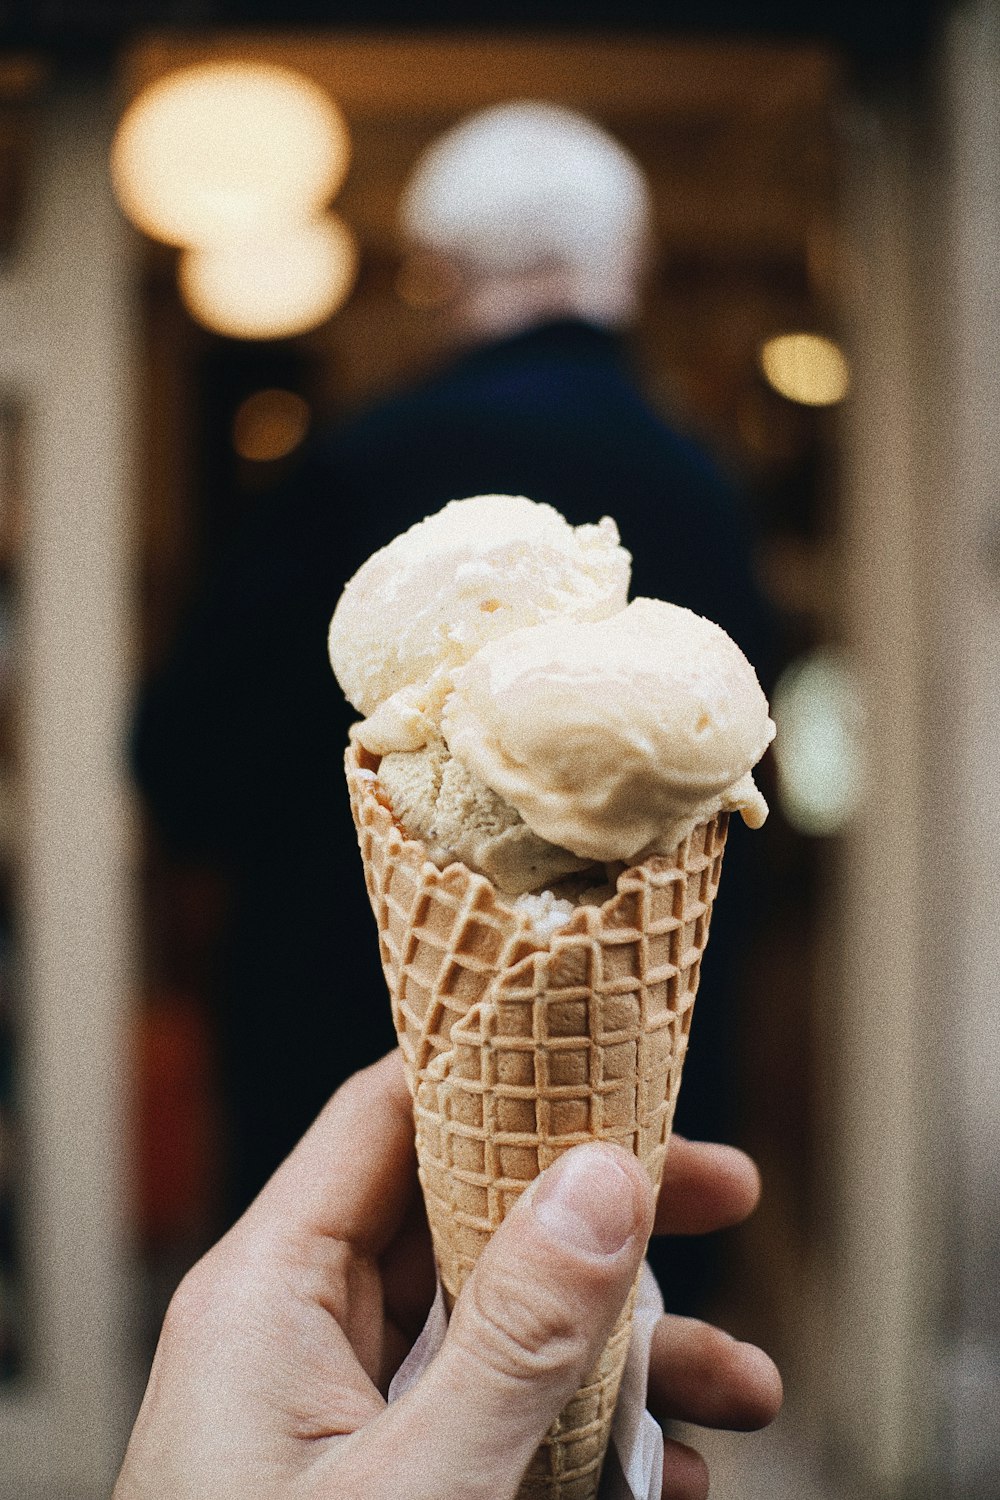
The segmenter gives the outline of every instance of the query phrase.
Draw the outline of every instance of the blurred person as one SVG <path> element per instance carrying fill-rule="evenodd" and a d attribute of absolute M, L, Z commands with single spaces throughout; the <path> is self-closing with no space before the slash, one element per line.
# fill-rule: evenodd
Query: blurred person
<path fill-rule="evenodd" d="M 592 122 L 564 108 L 522 101 L 489 109 L 462 122 L 430 147 L 407 182 L 400 215 L 409 242 L 446 262 L 459 290 L 451 314 L 455 358 L 444 369 L 314 440 L 291 481 L 251 519 L 189 618 L 170 658 L 143 695 L 134 740 L 136 773 L 167 840 L 179 854 L 213 860 L 228 872 L 234 892 L 217 1010 L 224 1089 L 232 1126 L 231 1214 L 245 1207 L 337 1083 L 392 1045 L 390 1017 L 340 765 L 353 712 L 339 694 L 326 657 L 327 624 L 344 582 L 377 547 L 450 500 L 485 493 L 521 494 L 552 505 L 575 525 L 612 514 L 634 558 L 633 593 L 669 599 L 721 623 L 758 667 L 767 659 L 766 619 L 753 579 L 741 499 L 697 445 L 670 429 L 644 398 L 629 366 L 623 334 L 636 318 L 654 241 L 649 187 L 632 155 Z M 741 830 L 733 828 L 677 1122 L 688 1134 L 732 1140 L 733 1054 L 731 980 L 749 887 L 741 874 Z M 712 1252 L 704 1246 L 674 1280 L 673 1305 L 696 1306 L 711 1277 Z"/>
<path fill-rule="evenodd" d="M 633 1282 L 650 1228 L 692 1233 L 743 1218 L 754 1208 L 760 1184 L 751 1160 L 734 1150 L 672 1142 L 659 1206 L 641 1164 L 616 1145 L 584 1145 L 566 1154 L 524 1192 L 480 1258 L 453 1311 L 442 1347 L 405 1395 L 386 1406 L 388 1383 L 426 1318 L 435 1288 L 430 1236 L 420 1208 L 409 1095 L 398 1051 L 343 1086 L 237 1225 L 189 1272 L 168 1310 L 147 1389 L 114 1494 L 115 1500 L 251 1495 L 263 1500 L 343 1496 L 366 1500 L 397 1494 L 416 1500 L 511 1500 L 536 1446 L 598 1357 Z M 652 1332 L 648 1403 L 656 1418 L 747 1430 L 770 1423 L 781 1404 L 781 1378 L 766 1354 L 703 1323 L 662 1316 Z M 663 1494 L 666 1500 L 705 1500 L 708 1470 L 697 1451 L 668 1437 L 664 1443 Z"/>

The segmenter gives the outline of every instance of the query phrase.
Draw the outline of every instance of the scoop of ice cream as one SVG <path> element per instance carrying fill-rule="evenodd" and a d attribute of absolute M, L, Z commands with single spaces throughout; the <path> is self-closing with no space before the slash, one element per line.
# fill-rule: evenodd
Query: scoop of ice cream
<path fill-rule="evenodd" d="M 381 758 L 377 776 L 396 818 L 409 835 L 424 840 L 430 857 L 442 866 L 456 859 L 486 875 L 506 895 L 536 891 L 588 866 L 589 862 L 546 842 L 530 829 L 520 816 L 466 767 L 450 755 L 442 739 L 436 737 L 418 751 L 389 753 Z"/>
<path fill-rule="evenodd" d="M 333 669 L 347 698 L 367 719 L 358 732 L 364 746 L 375 753 L 420 748 L 432 734 L 451 684 L 451 673 L 488 643 L 524 627 L 555 619 L 596 621 L 625 609 L 631 557 L 620 545 L 616 524 L 606 517 L 597 525 L 570 526 L 554 508 L 519 497 L 490 495 L 452 502 L 399 536 L 367 560 L 347 584 L 329 626 L 329 652 Z"/>
<path fill-rule="evenodd" d="M 563 620 L 538 625 L 487 643 L 453 675 L 453 689 L 444 707 L 442 728 L 451 753 L 517 812 L 539 837 L 590 861 L 630 860 L 654 848 L 670 849 L 698 821 L 721 807 L 740 810 L 751 827 L 763 823 L 767 808 L 749 773 L 775 734 L 766 700 L 748 660 L 722 628 L 686 610 L 657 600 L 638 599 L 618 614 L 595 623 Z"/>

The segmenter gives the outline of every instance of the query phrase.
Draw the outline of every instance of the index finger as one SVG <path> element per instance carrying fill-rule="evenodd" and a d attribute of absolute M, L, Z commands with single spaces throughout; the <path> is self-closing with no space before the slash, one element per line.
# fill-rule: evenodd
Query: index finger
<path fill-rule="evenodd" d="M 397 1049 L 372 1066 L 355 1074 L 335 1093 L 300 1142 L 275 1173 L 247 1213 L 258 1225 L 280 1226 L 286 1237 L 319 1236 L 342 1241 L 366 1256 L 377 1258 L 396 1235 L 417 1190 L 412 1103 L 403 1072 L 401 1055 Z"/>
<path fill-rule="evenodd" d="M 692 1142 L 673 1134 L 668 1149 L 657 1207 L 654 1234 L 704 1234 L 743 1222 L 755 1209 L 759 1200 L 761 1187 L 759 1172 L 751 1157 L 736 1148 L 713 1143 Z"/>

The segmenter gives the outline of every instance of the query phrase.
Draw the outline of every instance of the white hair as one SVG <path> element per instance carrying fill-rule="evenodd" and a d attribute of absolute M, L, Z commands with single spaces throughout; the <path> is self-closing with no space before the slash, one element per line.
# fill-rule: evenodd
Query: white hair
<path fill-rule="evenodd" d="M 493 107 L 468 117 L 433 143 L 419 160 L 400 203 L 402 226 L 411 240 L 454 261 L 464 271 L 473 305 L 471 315 L 483 329 L 529 323 L 552 313 L 574 314 L 611 327 L 627 323 L 635 314 L 640 278 L 651 240 L 652 210 L 648 184 L 636 160 L 597 124 L 572 110 L 547 103 L 520 101 Z"/>

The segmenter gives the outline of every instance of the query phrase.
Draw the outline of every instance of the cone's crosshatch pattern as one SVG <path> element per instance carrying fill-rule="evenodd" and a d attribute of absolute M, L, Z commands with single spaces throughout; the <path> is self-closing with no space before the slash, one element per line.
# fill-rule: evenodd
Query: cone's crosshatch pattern
<path fill-rule="evenodd" d="M 440 1274 L 449 1305 L 454 1302 L 484 1245 L 527 1185 L 566 1149 L 591 1140 L 614 1141 L 637 1155 L 658 1187 L 667 1149 L 710 918 L 719 880 L 728 822 L 725 812 L 694 829 L 671 856 L 655 855 L 620 875 L 616 893 L 601 906 L 583 906 L 545 943 L 486 879 L 458 863 L 442 871 L 427 859 L 423 843 L 406 837 L 379 796 L 376 759 L 352 741 L 346 759 L 348 785 L 396 1028 L 414 1101 L 419 1170 Z M 519 1495 L 559 1500 L 594 1500 L 630 1337 L 634 1288 L 599 1362 L 547 1435 L 526 1475 Z"/>

